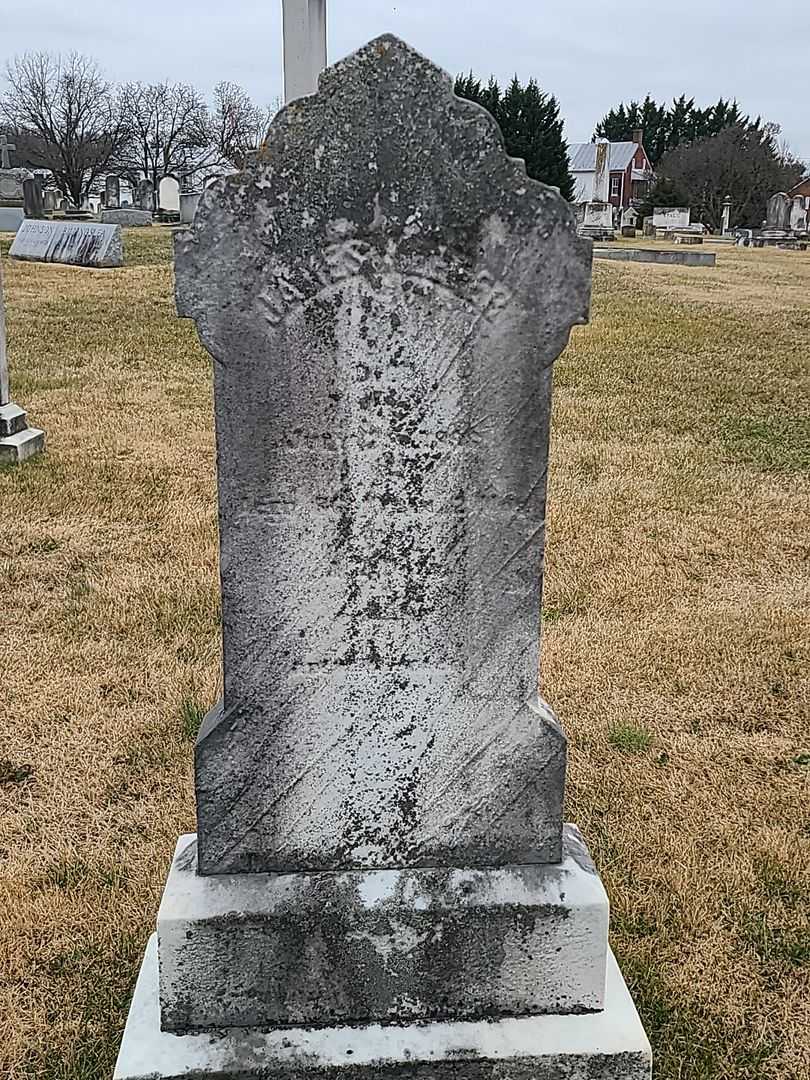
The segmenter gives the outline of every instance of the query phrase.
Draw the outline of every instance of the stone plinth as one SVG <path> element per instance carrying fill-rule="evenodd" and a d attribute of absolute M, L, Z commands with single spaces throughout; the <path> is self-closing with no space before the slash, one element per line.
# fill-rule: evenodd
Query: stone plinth
<path fill-rule="evenodd" d="M 593 254 L 594 259 L 606 259 L 616 261 L 627 261 L 653 263 L 668 265 L 707 266 L 712 267 L 716 265 L 716 254 L 712 252 L 679 251 L 625 247 L 607 248 L 601 248 L 595 247 Z"/>
<path fill-rule="evenodd" d="M 581 236 L 593 239 L 607 240 L 614 238 L 613 217 L 613 209 L 610 203 L 604 202 L 590 202 L 585 205 L 583 220 L 578 230 Z"/>
<path fill-rule="evenodd" d="M 380 1080 L 384 1078 L 446 1078 L 470 1080 L 650 1080 L 651 1048 L 614 957 L 608 953 L 605 1006 L 601 1012 L 566 1015 L 546 1015 L 466 1022 L 289 1028 L 270 1031 L 230 1028 L 211 1033 L 180 1035 L 160 1031 L 156 936 L 151 937 L 133 999 L 113 1080 L 297 1080 Z"/>
<path fill-rule="evenodd" d="M 16 232 L 25 219 L 22 206 L 12 206 L 4 207 L 0 204 L 0 232 Z"/>
<path fill-rule="evenodd" d="M 488 869 L 381 870 L 320 874 L 198 876 L 194 836 L 179 841 L 158 917 L 163 1029 L 182 1031 L 230 1026 L 267 1027 L 364 1020 L 474 1018 L 533 1013 L 594 1011 L 603 1008 L 608 921 L 608 900 L 578 831 L 568 825 L 562 863 Z"/>
<path fill-rule="evenodd" d="M 102 224 L 115 224 L 125 227 L 143 227 L 152 225 L 152 213 L 146 210 L 131 208 L 105 209 L 101 211 L 100 220 Z"/>
<path fill-rule="evenodd" d="M 12 401 L 0 407 L 0 465 L 19 464 L 44 451 L 45 435 L 43 430 L 27 426 L 27 413 Z"/>

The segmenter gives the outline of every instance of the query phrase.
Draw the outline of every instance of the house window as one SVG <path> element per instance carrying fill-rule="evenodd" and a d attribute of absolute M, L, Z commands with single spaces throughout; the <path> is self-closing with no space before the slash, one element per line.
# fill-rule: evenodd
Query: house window
<path fill-rule="evenodd" d="M 618 197 L 620 192 L 620 186 L 621 178 L 618 176 L 612 176 L 611 179 L 611 197 Z"/>

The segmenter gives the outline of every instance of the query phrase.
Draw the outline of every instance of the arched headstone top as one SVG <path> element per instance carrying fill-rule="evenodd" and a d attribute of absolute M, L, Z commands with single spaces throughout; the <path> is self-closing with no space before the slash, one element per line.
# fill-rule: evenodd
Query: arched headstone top
<path fill-rule="evenodd" d="M 506 236 L 524 235 L 530 243 L 543 239 L 546 258 L 567 255 L 573 266 L 586 267 L 578 291 L 571 280 L 548 282 L 566 305 L 569 326 L 585 320 L 589 297 L 590 246 L 577 239 L 572 209 L 557 191 L 527 177 L 524 161 L 507 156 L 499 126 L 485 109 L 454 94 L 447 74 L 394 35 L 384 35 L 320 74 L 318 94 L 295 100 L 276 114 L 260 150 L 242 170 L 206 187 L 192 232 L 177 236 L 179 310 L 196 319 L 195 284 L 204 291 L 207 269 L 216 279 L 218 270 L 204 258 L 195 266 L 195 250 L 215 242 L 222 224 L 248 235 L 260 261 L 267 250 L 289 265 L 317 261 L 324 232 L 335 243 L 347 245 L 361 237 L 379 251 L 396 233 L 406 241 L 410 234 L 417 258 L 432 232 L 440 234 L 442 250 L 447 250 L 448 228 L 470 249 L 457 251 L 459 268 L 476 260 L 475 227 L 489 233 L 490 255 L 507 246 Z M 212 309 L 207 297 L 200 306 L 199 328 L 203 336 Z"/>
<path fill-rule="evenodd" d="M 387 35 L 322 73 L 318 94 L 293 102 L 274 119 L 262 149 L 242 170 L 205 190 L 190 231 L 177 234 L 175 268 L 179 311 L 195 319 L 203 342 L 214 358 L 223 620 L 224 709 L 204 724 L 196 750 L 199 862 L 202 872 L 430 865 L 493 865 L 560 860 L 565 743 L 560 730 L 537 696 L 539 618 L 552 363 L 589 307 L 591 244 L 577 237 L 572 210 L 557 191 L 527 178 L 523 163 L 507 156 L 497 124 L 484 110 L 455 96 L 448 76 L 401 41 Z"/>

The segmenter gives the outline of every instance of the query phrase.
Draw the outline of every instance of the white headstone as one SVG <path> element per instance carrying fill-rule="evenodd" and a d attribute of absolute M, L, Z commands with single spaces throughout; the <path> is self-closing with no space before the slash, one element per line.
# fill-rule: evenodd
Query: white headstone
<path fill-rule="evenodd" d="M 172 176 L 164 176 L 159 183 L 159 208 L 170 211 L 179 211 L 180 207 L 180 185 L 177 179 Z"/>
<path fill-rule="evenodd" d="M 28 261 L 54 262 L 89 267 L 108 267 L 121 266 L 123 262 L 123 252 L 120 225 L 64 221 L 49 221 L 25 220 L 18 229 L 9 253 L 12 258 Z"/>
<path fill-rule="evenodd" d="M 690 209 L 687 207 L 655 207 L 653 214 L 653 224 L 655 228 L 670 230 L 685 228 L 690 227 Z"/>
<path fill-rule="evenodd" d="M 794 196 L 791 202 L 790 225 L 791 230 L 798 233 L 802 233 L 806 232 L 808 227 L 807 213 L 804 196 Z"/>

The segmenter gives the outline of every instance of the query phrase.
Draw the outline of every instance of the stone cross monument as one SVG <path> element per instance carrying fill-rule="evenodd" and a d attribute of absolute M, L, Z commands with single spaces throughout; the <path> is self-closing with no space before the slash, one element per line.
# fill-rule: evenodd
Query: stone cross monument
<path fill-rule="evenodd" d="M 0 137 L 0 231 L 16 231 L 24 217 L 24 183 L 33 176 L 29 171 L 23 168 L 11 168 L 9 152 L 16 149 L 16 145 L 10 142 L 4 133 Z"/>
<path fill-rule="evenodd" d="M 44 432 L 38 429 L 28 427 L 26 412 L 11 400 L 5 321 L 2 266 L 0 261 L 0 464 L 17 464 L 41 452 L 44 447 Z"/>
<path fill-rule="evenodd" d="M 0 134 L 0 168 L 7 170 L 11 168 L 9 152 L 16 150 L 16 144 L 9 142 L 6 134 Z"/>
<path fill-rule="evenodd" d="M 274 119 L 263 149 L 240 172 L 206 189 L 191 229 L 176 236 L 177 310 L 193 320 L 214 361 L 225 697 L 201 725 L 195 756 L 198 832 L 180 839 L 130 1012 L 116 1073 L 117 1080 L 279 1080 L 291 1070 L 297 1078 L 425 1075 L 465 1080 L 496 1074 L 649 1080 L 649 1046 L 607 942 L 608 901 L 580 833 L 562 817 L 567 742 L 550 708 L 538 697 L 538 655 L 552 364 L 588 310 L 592 253 L 561 194 L 528 178 L 523 163 L 507 157 L 497 124 L 482 108 L 454 97 L 450 78 L 400 40 L 386 35 L 321 74 L 318 94 L 296 100 Z"/>

